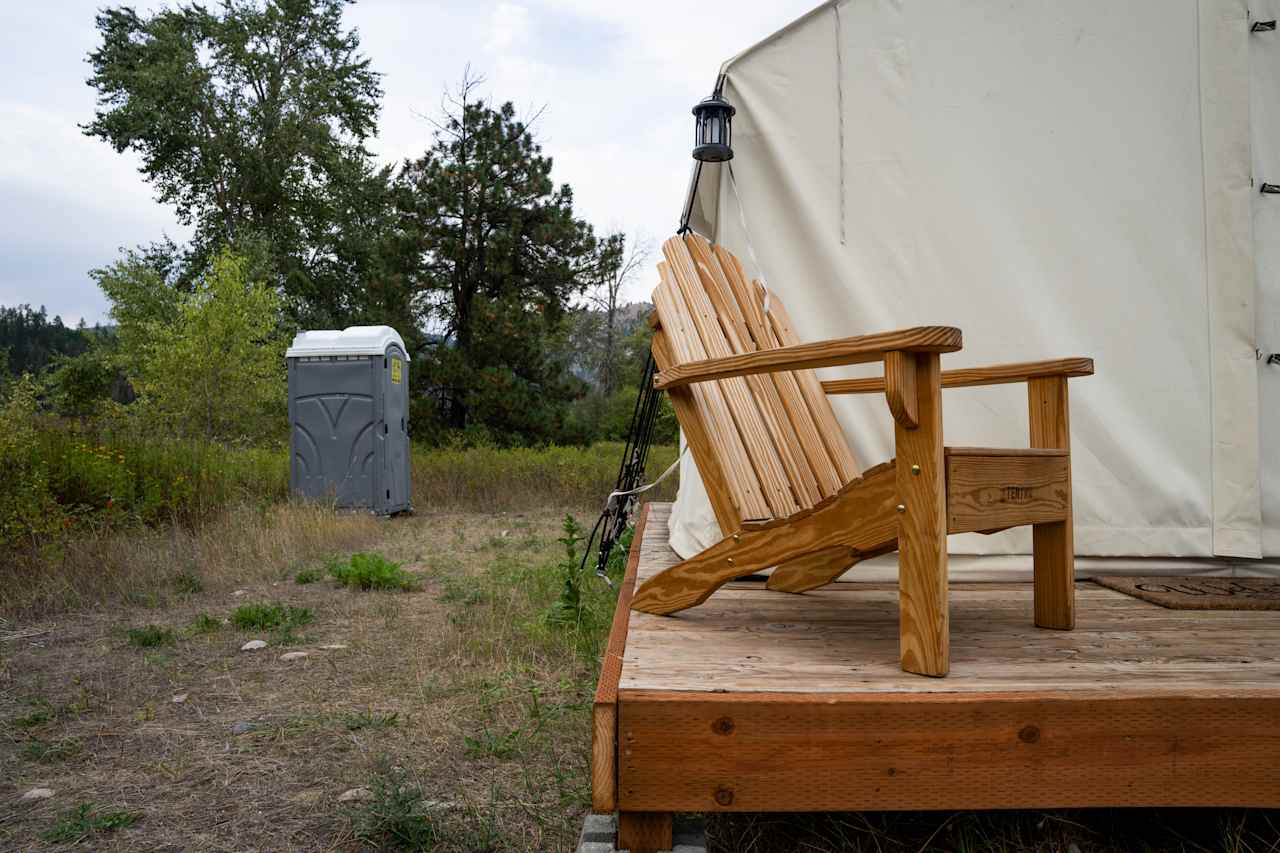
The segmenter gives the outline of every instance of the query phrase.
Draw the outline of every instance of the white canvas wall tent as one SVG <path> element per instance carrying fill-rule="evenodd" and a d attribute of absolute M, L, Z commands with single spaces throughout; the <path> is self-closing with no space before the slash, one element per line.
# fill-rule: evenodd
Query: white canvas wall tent
<path fill-rule="evenodd" d="M 735 252 L 787 305 L 802 340 L 817 340 L 925 324 L 956 325 L 964 330 L 964 350 L 944 358 L 944 368 L 1079 355 L 1094 357 L 1098 374 L 1071 390 L 1078 569 L 1089 570 L 1280 572 L 1280 355 L 1280 262 L 1280 196 L 1262 188 L 1280 182 L 1280 33 L 1271 28 L 1280 0 L 1086 0 L 1070 3 L 988 0 L 959 4 L 846 0 L 824 4 L 721 66 L 723 94 L 735 107 L 732 164 L 704 164 L 687 204 L 688 226 Z M 949 391 L 945 399 L 947 443 L 1025 446 L 1026 397 L 1018 385 Z M 953 572 L 977 576 L 1029 568 L 1030 532 L 1025 527 L 995 536 L 952 536 Z M 719 532 L 688 455 L 670 528 L 672 548 L 686 557 L 717 541 Z M 837 397 L 837 414 L 860 460 L 892 456 L 892 421 L 882 399 Z M 873 562 L 854 569 L 860 579 L 877 571 Z M 866 375 L 833 368 L 823 378 Z"/>

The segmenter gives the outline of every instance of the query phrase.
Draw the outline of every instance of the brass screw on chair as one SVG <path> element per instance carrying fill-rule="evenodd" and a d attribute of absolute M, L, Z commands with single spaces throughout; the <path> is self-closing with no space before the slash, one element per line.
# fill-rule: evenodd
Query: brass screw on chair
<path fill-rule="evenodd" d="M 906 512 L 906 508 L 904 504 L 898 504 L 896 507 L 896 511 L 901 514 Z"/>
<path fill-rule="evenodd" d="M 727 564 L 731 566 L 735 565 L 735 560 L 731 557 L 727 559 Z"/>
<path fill-rule="evenodd" d="M 910 470 L 912 475 L 919 476 L 921 472 L 921 467 L 917 464 L 913 464 Z"/>

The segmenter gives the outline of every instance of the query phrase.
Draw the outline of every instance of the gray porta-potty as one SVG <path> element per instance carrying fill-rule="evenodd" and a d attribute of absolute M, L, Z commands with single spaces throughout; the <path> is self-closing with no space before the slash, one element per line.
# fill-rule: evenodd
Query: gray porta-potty
<path fill-rule="evenodd" d="M 287 352 L 290 432 L 290 485 L 293 493 L 303 497 L 334 500 L 337 507 L 366 508 L 381 515 L 411 510 L 410 459 L 408 433 L 408 358 L 401 335 L 388 326 L 357 326 L 341 330 L 306 331 L 297 335 Z"/>

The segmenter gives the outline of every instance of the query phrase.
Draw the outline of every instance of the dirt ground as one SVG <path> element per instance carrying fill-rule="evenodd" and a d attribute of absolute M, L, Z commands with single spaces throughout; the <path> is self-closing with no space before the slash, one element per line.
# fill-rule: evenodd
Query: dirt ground
<path fill-rule="evenodd" d="M 353 851 L 358 850 L 571 851 L 589 803 L 590 700 L 614 594 L 592 576 L 570 592 L 572 618 L 565 622 L 564 509 L 523 513 L 439 513 L 344 528 L 340 541 L 311 534 L 305 542 L 337 541 L 399 561 L 417 582 L 417 591 L 352 591 L 324 578 L 326 562 L 223 557 L 194 568 L 184 558 L 165 576 L 153 541 L 144 582 L 97 605 L 0 623 L 0 851 Z M 1212 851 L 1280 853 L 1280 813 L 1255 810 L 1097 810 L 1088 812 L 888 813 L 813 815 L 723 815 L 708 819 L 708 841 L 712 853 L 1002 851 L 1013 853 L 1127 853 L 1131 851 Z M 278 604 L 295 624 L 268 629 L 235 627 L 229 620 L 239 607 Z M 310 514 L 286 515 L 271 530 L 294 531 L 315 523 Z M 260 544 L 252 549 L 224 548 L 229 555 L 274 553 Z M 21 799 L 37 788 L 53 792 L 47 799 Z M 240 649 L 255 638 L 268 644 L 255 652 Z M 204 538 L 227 535 L 219 526 Z"/>
<path fill-rule="evenodd" d="M 439 850 L 569 850 L 589 800 L 587 762 L 592 666 L 542 626 L 540 594 L 557 590 L 558 578 L 541 576 L 560 556 L 560 510 L 527 515 L 426 514 L 385 522 L 375 547 L 421 579 L 419 592 L 358 592 L 325 580 L 298 585 L 295 565 L 231 590 L 209 577 L 195 590 L 158 609 L 121 605 L 0 627 L 0 765 L 0 850 L 68 849 L 79 826 L 90 849 L 178 851 L 349 850 L 396 845 L 394 818 L 417 811 L 405 832 L 425 831 Z M 313 618 L 289 636 L 221 624 L 239 605 L 262 602 L 308 608 Z M 139 648 L 126 631 L 150 624 L 174 630 L 174 641 Z M 52 789 L 52 798 L 23 803 L 20 796 L 36 787 Z M 380 835 L 378 810 L 391 813 L 390 836 Z M 264 650 L 240 651 L 251 638 L 269 642 Z M 122 813 L 128 826 L 98 826 Z M 304 658 L 281 660 L 288 652 L 307 652 Z M 376 828 L 368 844 L 356 834 Z"/>

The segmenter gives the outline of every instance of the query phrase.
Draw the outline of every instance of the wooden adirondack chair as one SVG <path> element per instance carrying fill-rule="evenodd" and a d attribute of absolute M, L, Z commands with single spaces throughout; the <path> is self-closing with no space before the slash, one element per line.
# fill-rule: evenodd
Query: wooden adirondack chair
<path fill-rule="evenodd" d="M 895 550 L 899 551 L 900 657 L 905 671 L 942 677 L 949 668 L 946 534 L 975 531 L 989 533 L 1020 525 L 1033 524 L 1035 624 L 1045 628 L 1072 629 L 1074 621 L 1074 574 L 1067 378 L 1093 374 L 1093 362 L 1087 357 L 941 372 L 940 354 L 961 349 L 961 330 L 949 327 L 922 327 L 800 345 L 781 302 L 747 277 L 736 256 L 692 233 L 666 241 L 655 302 L 653 352 L 659 371 L 654 385 L 668 392 L 725 539 L 648 580 L 634 593 L 633 609 L 667 615 L 700 604 L 726 582 L 773 566 L 769 589 L 799 593 L 831 582 L 858 561 Z M 1023 382 L 1028 386 L 1031 449 L 944 448 L 941 388 Z M 895 423 L 896 458 L 861 472 L 825 395 L 884 392 Z M 814 368 L 883 361 L 884 378 L 819 382 Z"/>

